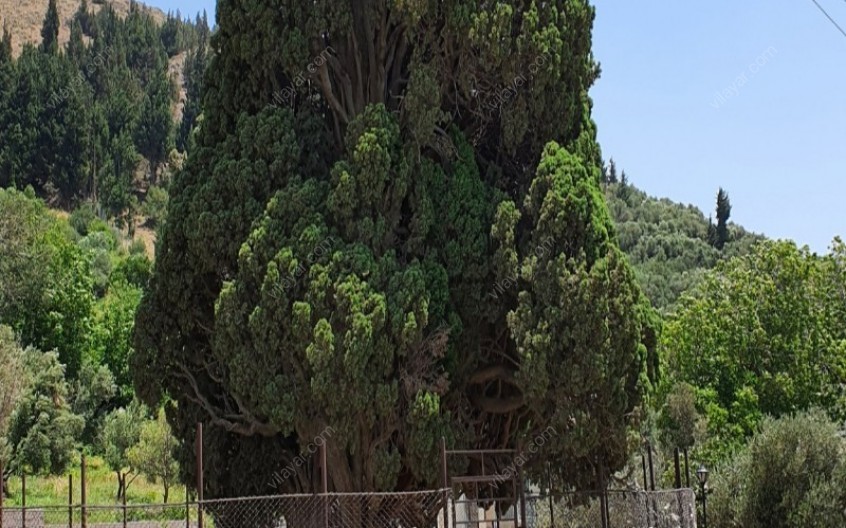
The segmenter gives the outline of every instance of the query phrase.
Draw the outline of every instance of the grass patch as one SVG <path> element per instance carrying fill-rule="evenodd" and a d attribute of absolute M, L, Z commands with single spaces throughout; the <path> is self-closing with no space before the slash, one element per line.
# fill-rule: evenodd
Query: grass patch
<path fill-rule="evenodd" d="M 28 507 L 45 506 L 67 506 L 69 498 L 69 476 L 36 476 L 28 475 L 27 480 L 26 501 Z M 87 505 L 113 505 L 119 503 L 116 497 L 117 489 L 117 477 L 100 457 L 87 457 Z M 127 504 L 160 504 L 164 502 L 164 490 L 161 483 L 152 483 L 142 476 L 138 476 L 127 488 Z M 3 504 L 10 507 L 20 506 L 22 497 L 21 480 L 20 476 L 11 476 L 8 482 L 8 494 Z M 73 503 L 78 505 L 81 501 L 80 465 L 78 459 L 69 473 L 73 478 Z M 180 484 L 172 486 L 169 493 L 169 503 L 185 503 L 185 487 Z"/>

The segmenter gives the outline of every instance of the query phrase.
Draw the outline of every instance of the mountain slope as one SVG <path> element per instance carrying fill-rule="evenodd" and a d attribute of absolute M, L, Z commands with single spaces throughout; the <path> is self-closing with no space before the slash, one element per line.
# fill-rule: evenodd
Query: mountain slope
<path fill-rule="evenodd" d="M 6 23 L 12 35 L 13 55 L 18 56 L 25 43 L 38 44 L 41 40 L 41 28 L 47 10 L 48 0 L 0 0 L 0 28 Z M 60 20 L 59 39 L 61 47 L 69 40 L 70 30 L 70 23 L 81 2 L 77 0 L 56 0 Z M 105 4 L 109 3 L 120 16 L 125 16 L 129 11 L 131 0 L 102 0 L 98 2 L 89 2 L 89 10 L 96 14 Z M 159 9 L 143 6 L 160 25 L 165 19 L 165 14 Z"/>

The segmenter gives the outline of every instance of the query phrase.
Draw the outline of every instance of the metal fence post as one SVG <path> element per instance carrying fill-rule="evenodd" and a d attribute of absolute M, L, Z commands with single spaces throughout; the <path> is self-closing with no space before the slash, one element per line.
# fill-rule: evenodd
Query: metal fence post
<path fill-rule="evenodd" d="M 675 489 L 680 489 L 681 487 L 680 457 L 680 451 L 678 447 L 674 448 L 674 463 L 675 475 L 674 485 Z"/>
<path fill-rule="evenodd" d="M 449 487 L 447 463 L 446 443 L 445 439 L 442 435 L 439 446 L 440 450 L 441 472 L 441 484 L 443 491 L 443 528 L 448 528 L 449 522 Z"/>
<path fill-rule="evenodd" d="M 196 440 L 195 444 L 196 458 L 197 500 L 198 528 L 203 528 L 203 490 L 204 486 L 203 475 L 203 423 L 197 423 Z"/>
<path fill-rule="evenodd" d="M 549 463 L 547 463 L 547 475 L 548 483 L 547 490 L 550 513 L 550 520 L 551 528 L 555 528 L 555 519 L 554 506 L 553 491 L 552 478 L 551 467 Z"/>
<path fill-rule="evenodd" d="M 26 528 L 26 474 L 24 471 L 21 475 L 22 495 L 22 528 Z"/>
<path fill-rule="evenodd" d="M 517 470 L 519 482 L 519 496 L 518 501 L 521 512 L 521 522 L 523 528 L 528 528 L 527 521 L 525 490 L 525 482 L 523 474 L 522 463 L 517 465 Z M 517 458 L 522 462 L 522 455 L 519 451 L 517 454 Z"/>
<path fill-rule="evenodd" d="M 688 450 L 687 446 L 684 450 L 685 471 L 686 475 L 686 487 L 690 489 L 690 478 L 689 463 L 688 454 Z"/>
<path fill-rule="evenodd" d="M 650 480 L 650 492 L 654 492 L 648 494 L 647 507 L 648 517 L 650 524 L 654 518 L 657 518 L 657 512 L 654 511 L 654 503 L 655 481 L 652 446 L 650 442 L 647 442 L 647 449 Z"/>
<path fill-rule="evenodd" d="M 185 490 L 185 527 L 190 528 L 190 504 L 189 487 L 186 483 Z"/>
<path fill-rule="evenodd" d="M 68 480 L 68 528 L 73 528 L 73 478 L 72 474 L 68 474 Z"/>
<path fill-rule="evenodd" d="M 609 528 L 608 521 L 608 516 L 606 488 L 604 473 L 604 469 L 600 466 L 599 482 L 600 492 L 600 516 L 601 524 L 602 528 Z"/>
<path fill-rule="evenodd" d="M 81 462 L 81 480 L 80 484 L 81 498 L 81 524 L 82 528 L 87 528 L 87 512 L 86 503 L 87 499 L 86 476 L 86 459 L 85 455 L 82 455 Z"/>
<path fill-rule="evenodd" d="M 326 442 L 324 441 L 320 448 L 321 481 L 323 499 L 322 497 L 323 509 L 323 527 L 328 528 L 329 526 L 329 507 L 328 484 L 328 472 L 327 463 Z"/>
<path fill-rule="evenodd" d="M 651 443 L 647 443 L 647 449 L 649 470 L 650 482 L 650 491 L 655 491 L 655 483 L 654 472 L 653 457 Z"/>
<path fill-rule="evenodd" d="M 3 467 L 2 460 L 0 460 L 0 528 L 3 528 L 3 515 L 4 517 L 3 508 L 3 501 L 5 492 L 5 488 L 3 474 L 4 469 Z"/>

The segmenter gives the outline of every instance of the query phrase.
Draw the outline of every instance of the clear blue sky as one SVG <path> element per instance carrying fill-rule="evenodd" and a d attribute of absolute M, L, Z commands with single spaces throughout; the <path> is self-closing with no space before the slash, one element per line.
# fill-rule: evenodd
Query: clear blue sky
<path fill-rule="evenodd" d="M 706 212 L 713 210 L 717 188 L 723 186 L 730 194 L 733 207 L 732 219 L 750 229 L 775 238 L 789 238 L 824 253 L 834 235 L 846 235 L 846 39 L 809 0 L 712 0 L 708 3 L 671 0 L 594 0 L 597 10 L 593 49 L 604 73 L 592 91 L 599 136 L 605 157 L 613 157 L 632 182 L 652 195 L 694 204 Z M 191 0 L 177 4 L 174 0 L 150 0 L 164 10 L 180 8 L 184 16 L 207 8 L 210 20 L 214 20 L 214 1 Z M 823 7 L 846 29 L 846 0 L 818 0 Z"/>
<path fill-rule="evenodd" d="M 613 156 L 619 167 L 625 169 L 631 181 L 651 194 L 697 205 L 703 211 L 712 211 L 719 185 L 729 191 L 733 207 L 732 220 L 774 238 L 789 238 L 823 253 L 835 234 L 846 235 L 846 39 L 809 0 L 713 0 L 706 2 L 667 0 L 595 0 L 597 15 L 594 36 L 594 52 L 604 71 L 592 92 L 599 137 L 605 157 Z M 846 29 L 846 0 L 817 0 L 842 26 Z"/>

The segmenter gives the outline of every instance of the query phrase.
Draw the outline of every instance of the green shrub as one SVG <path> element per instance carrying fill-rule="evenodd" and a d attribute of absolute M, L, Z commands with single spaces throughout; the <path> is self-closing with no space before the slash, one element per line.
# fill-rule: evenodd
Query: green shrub
<path fill-rule="evenodd" d="M 89 232 L 89 227 L 97 218 L 93 205 L 89 203 L 84 203 L 74 210 L 69 217 L 69 224 L 82 236 L 86 236 Z"/>
<path fill-rule="evenodd" d="M 82 249 L 90 251 L 95 250 L 102 250 L 108 252 L 114 251 L 117 247 L 118 243 L 118 239 L 114 232 L 109 229 L 107 230 L 91 230 L 88 235 L 81 239 L 78 244 Z"/>
<path fill-rule="evenodd" d="M 132 254 L 119 263 L 112 275 L 111 281 L 114 283 L 123 280 L 129 284 L 142 288 L 146 287 L 152 271 L 152 264 L 145 254 Z"/>
<path fill-rule="evenodd" d="M 144 204 L 142 207 L 142 213 L 147 216 L 151 224 L 157 227 L 163 224 L 166 219 L 167 213 L 167 208 L 169 196 L 167 191 L 161 187 L 153 186 L 149 188 Z"/>
<path fill-rule="evenodd" d="M 838 434 L 837 427 L 820 411 L 814 411 L 778 419 L 766 418 L 759 433 L 727 463 L 717 469 L 711 484 L 714 493 L 709 501 L 709 526 L 720 528 L 795 528 L 846 526 L 846 478 L 844 466 L 844 441 Z"/>
<path fill-rule="evenodd" d="M 137 239 L 133 239 L 129 246 L 128 250 L 130 255 L 142 255 L 146 256 L 146 245 L 144 241 L 139 238 L 135 238 Z"/>

